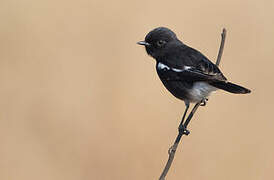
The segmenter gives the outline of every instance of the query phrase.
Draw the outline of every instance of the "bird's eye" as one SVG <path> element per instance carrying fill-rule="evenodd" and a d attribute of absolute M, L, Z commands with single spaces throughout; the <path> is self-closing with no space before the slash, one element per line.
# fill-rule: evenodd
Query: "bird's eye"
<path fill-rule="evenodd" d="M 158 42 L 157 40 L 157 46 L 160 47 L 161 47 L 167 42 L 163 40 L 159 40 Z"/>

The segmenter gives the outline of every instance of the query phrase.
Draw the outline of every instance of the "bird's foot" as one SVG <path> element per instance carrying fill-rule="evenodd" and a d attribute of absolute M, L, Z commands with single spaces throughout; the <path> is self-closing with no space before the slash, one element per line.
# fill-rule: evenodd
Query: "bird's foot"
<path fill-rule="evenodd" d="M 191 134 L 190 133 L 190 131 L 185 128 L 184 125 L 180 125 L 182 126 L 179 126 L 178 130 L 180 134 L 181 133 L 187 135 Z"/>
<path fill-rule="evenodd" d="M 208 99 L 209 98 L 204 98 L 201 102 L 200 106 L 206 106 Z"/>

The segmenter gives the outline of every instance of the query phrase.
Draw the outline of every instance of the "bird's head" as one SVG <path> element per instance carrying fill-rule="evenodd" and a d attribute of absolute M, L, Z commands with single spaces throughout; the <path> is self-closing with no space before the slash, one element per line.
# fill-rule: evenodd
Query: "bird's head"
<path fill-rule="evenodd" d="M 156 59 L 164 54 L 166 49 L 169 47 L 167 46 L 173 42 L 178 40 L 175 33 L 169 29 L 164 27 L 159 27 L 154 29 L 147 34 L 145 38 L 145 41 L 141 41 L 137 42 L 137 44 L 145 46 L 147 53 L 151 56 Z"/>

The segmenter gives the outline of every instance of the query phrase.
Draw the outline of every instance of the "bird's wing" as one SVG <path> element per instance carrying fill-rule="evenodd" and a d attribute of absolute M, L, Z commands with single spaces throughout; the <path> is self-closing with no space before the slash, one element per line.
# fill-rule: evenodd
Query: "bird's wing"
<path fill-rule="evenodd" d="M 161 76 L 163 78 L 168 80 L 181 81 L 199 81 L 214 82 L 225 81 L 227 80 L 223 78 L 222 73 L 221 76 L 218 72 L 214 73 L 212 69 L 212 71 L 202 71 L 198 68 L 191 66 L 184 66 L 181 68 L 176 68 L 170 67 L 164 64 L 159 62 L 157 66 L 157 70 Z M 210 69 L 210 66 L 209 68 L 206 69 Z"/>
<path fill-rule="evenodd" d="M 196 72 L 196 71 L 208 76 L 213 77 L 215 78 L 213 79 L 217 79 L 221 81 L 225 81 L 227 80 L 225 76 L 222 73 L 217 66 L 206 59 L 207 60 L 203 60 L 203 59 L 193 68 L 189 70 L 191 70 Z"/>
<path fill-rule="evenodd" d="M 162 61 L 165 63 L 170 67 L 174 67 L 176 68 L 183 69 L 186 67 L 192 67 L 188 69 L 188 73 L 198 74 L 223 81 L 224 81 L 228 80 L 226 78 L 215 64 L 211 62 L 208 58 L 198 51 L 192 48 L 185 45 L 183 45 L 179 47 L 181 48 L 172 48 L 170 52 L 165 59 L 167 59 L 170 61 Z M 177 53 L 177 56 L 173 55 Z"/>

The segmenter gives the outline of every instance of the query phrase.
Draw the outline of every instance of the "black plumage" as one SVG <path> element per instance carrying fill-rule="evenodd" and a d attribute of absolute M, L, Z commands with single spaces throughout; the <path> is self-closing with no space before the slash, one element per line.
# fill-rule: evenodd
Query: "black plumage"
<path fill-rule="evenodd" d="M 165 87 L 176 97 L 182 100 L 187 104 L 191 102 L 197 102 L 202 101 L 208 97 L 212 91 L 219 89 L 238 94 L 243 94 L 250 93 L 250 90 L 238 85 L 228 82 L 226 77 L 222 73 L 219 68 L 200 52 L 186 45 L 177 38 L 176 34 L 169 29 L 164 27 L 160 27 L 153 30 L 146 35 L 145 40 L 137 43 L 141 45 L 144 45 L 148 54 L 156 60 L 156 69 L 159 76 Z"/>

